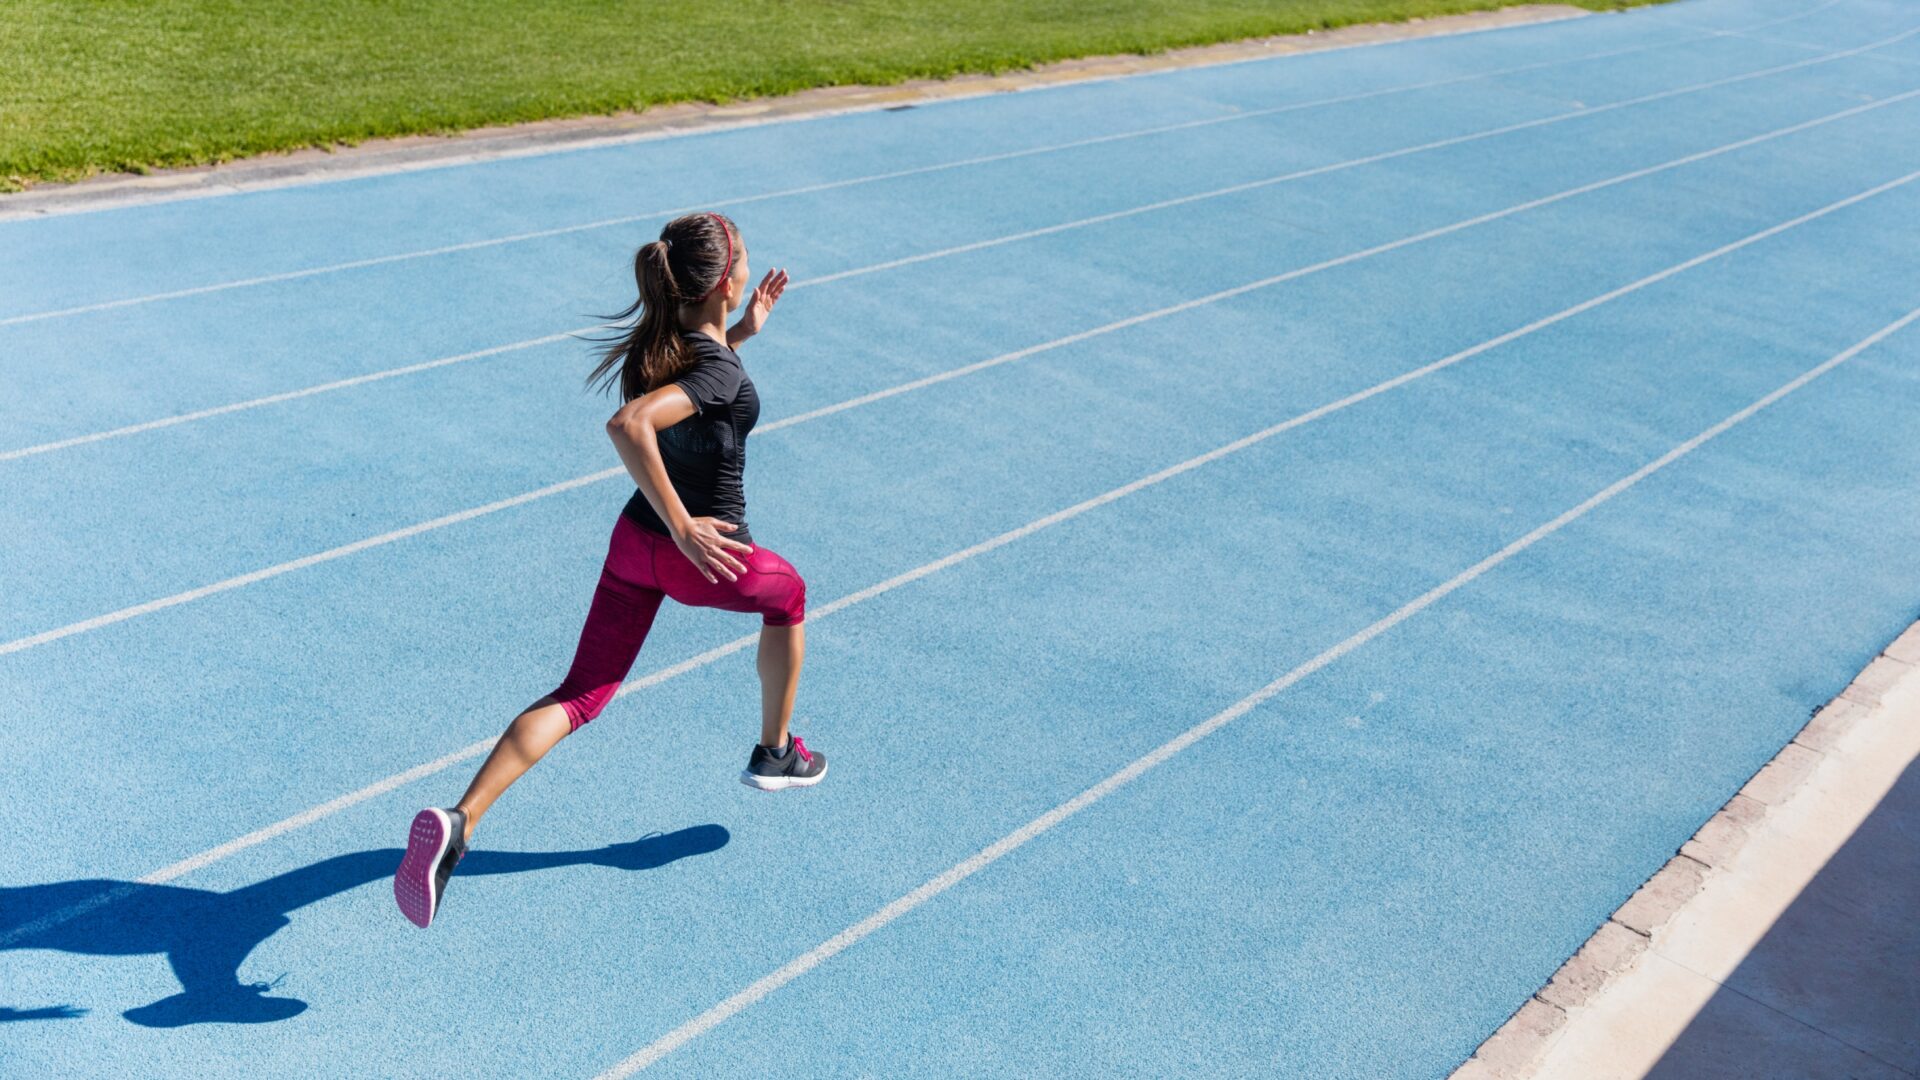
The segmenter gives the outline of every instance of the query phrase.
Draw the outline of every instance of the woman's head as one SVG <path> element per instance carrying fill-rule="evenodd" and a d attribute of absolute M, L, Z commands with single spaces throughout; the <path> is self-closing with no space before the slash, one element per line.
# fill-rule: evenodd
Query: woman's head
<path fill-rule="evenodd" d="M 678 332 L 707 321 L 720 322 L 745 299 L 748 274 L 746 249 L 731 221 L 716 212 L 685 215 L 666 224 L 657 239 L 642 246 L 635 255 L 634 272 L 640 296 L 614 319 L 621 322 L 639 313 L 639 322 L 605 345 L 598 365 L 588 377 L 589 383 L 619 384 L 623 400 L 632 400 L 671 381 L 683 371 L 690 358 Z"/>

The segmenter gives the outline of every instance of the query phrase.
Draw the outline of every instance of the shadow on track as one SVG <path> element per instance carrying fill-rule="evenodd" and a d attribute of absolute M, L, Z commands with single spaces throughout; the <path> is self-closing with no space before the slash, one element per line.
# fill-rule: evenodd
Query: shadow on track
<path fill-rule="evenodd" d="M 0 886 L 0 940 L 48 916 L 113 892 L 125 895 L 78 917 L 10 940 L 5 948 L 58 950 L 77 954 L 123 956 L 165 953 L 184 992 L 123 1012 L 125 1019 L 147 1027 L 174 1027 L 203 1022 L 260 1023 L 284 1020 L 305 1011 L 308 1003 L 292 998 L 266 996 L 272 984 L 240 984 L 237 968 L 255 947 L 291 922 L 290 913 L 315 902 L 391 877 L 403 854 L 400 848 L 381 848 L 335 856 L 229 892 L 103 879 L 87 879 L 14 888 Z M 456 877 L 507 874 L 579 865 L 597 865 L 629 871 L 654 869 L 685 857 L 709 853 L 725 845 L 731 836 L 723 826 L 708 824 L 590 850 L 551 852 L 470 851 L 459 865 Z M 0 1022 L 80 1017 L 88 1010 L 61 1005 L 26 1009 L 0 1007 Z"/>

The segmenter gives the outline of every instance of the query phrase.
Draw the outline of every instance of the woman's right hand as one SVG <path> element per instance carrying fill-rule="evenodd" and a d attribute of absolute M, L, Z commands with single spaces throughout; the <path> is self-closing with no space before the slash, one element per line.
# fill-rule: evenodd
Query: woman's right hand
<path fill-rule="evenodd" d="M 678 547 L 710 583 L 717 583 L 716 572 L 731 582 L 746 572 L 746 567 L 733 555 L 734 551 L 749 553 L 753 550 L 751 546 L 729 538 L 721 533 L 737 531 L 738 525 L 711 517 L 693 517 L 684 528 L 675 532 L 674 539 Z"/>

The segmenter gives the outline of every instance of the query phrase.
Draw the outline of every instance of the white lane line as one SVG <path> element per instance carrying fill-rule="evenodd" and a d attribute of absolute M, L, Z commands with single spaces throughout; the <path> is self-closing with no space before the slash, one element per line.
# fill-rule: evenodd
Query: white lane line
<path fill-rule="evenodd" d="M 1558 114 L 1292 172 L 1053 225 L 843 271 L 810 279 L 809 284 L 822 284 L 1119 219 L 1254 190 L 1577 119 L 1782 73 L 1842 58 L 1850 53 L 1819 56 L 1772 68 L 1668 90 L 1596 106 L 1578 108 Z M 1883 47 L 1920 32 L 1917 28 L 1861 49 Z"/>
<path fill-rule="evenodd" d="M 1779 67 L 1659 92 L 1635 98 L 1383 152 L 1121 210 L 837 272 L 796 282 L 788 288 L 795 290 L 838 281 L 1212 199 L 1599 114 L 1770 75 L 1838 58 L 1838 54 L 1816 57 Z M 0 452 L 0 463 L 260 407 L 557 342 L 611 327 L 603 323 L 484 349 L 103 431 Z M 1894 39 L 1861 48 L 1876 48 L 1899 39 Z"/>
<path fill-rule="evenodd" d="M 0 327 L 59 318 L 229 290 L 297 280 L 309 277 L 625 225 L 708 209 L 723 209 L 771 200 L 1069 150 L 1077 148 L 1259 118 L 1488 79 L 1535 70 L 1682 46 L 1732 35 L 1727 32 L 1704 30 L 1701 38 L 1656 43 L 1466 75 L 1086 138 L 1072 141 L 791 188 L 694 206 L 686 206 L 407 252 L 58 309 L 0 318 Z"/>
<path fill-rule="evenodd" d="M 155 884 L 166 882 L 225 859 L 236 853 L 309 825 L 358 804 L 487 753 L 497 740 L 496 736 L 481 740 L 432 761 L 419 765 L 275 823 L 160 869 L 138 879 L 140 883 Z"/>
<path fill-rule="evenodd" d="M 1775 18 L 1742 27 L 1726 29 L 1718 29 L 1694 23 L 1685 19 L 1676 19 L 1662 11 L 1661 23 L 1714 34 L 1740 36 L 1756 30 L 1764 29 L 1804 19 L 1829 9 L 1848 0 L 1826 0 L 1795 14 Z M 1661 10 L 1656 8 L 1648 8 L 1648 14 Z"/>
<path fill-rule="evenodd" d="M 1296 416 L 1249 436 L 1202 454 L 835 600 L 809 612 L 809 621 L 814 621 L 1159 483 L 1508 343 L 1780 233 L 1919 179 L 1920 170 L 1760 231 L 1564 309 L 1536 321 Z M 491 736 L 435 760 L 404 771 L 146 875 L 139 880 L 145 884 L 168 881 L 488 752 L 496 740 Z M 616 698 L 661 683 L 748 647 L 759 637 L 753 632 L 622 685 Z M 0 936 L 1 949 L 29 934 L 66 921 L 107 902 L 92 898 L 25 927 Z"/>
<path fill-rule="evenodd" d="M 758 430 L 772 432 L 1148 322 L 1351 263 L 1595 191 L 1915 98 L 1920 88 L 1765 133 L 1529 201 L 1128 318 L 775 421 Z M 610 468 L 511 497 L 182 592 L 0 644 L 0 657 L 240 587 L 603 480 L 625 475 L 623 468 Z"/>
<path fill-rule="evenodd" d="M 134 882 L 116 885 L 65 908 L 55 910 L 31 922 L 0 933 L 0 950 L 36 935 L 137 893 L 140 885 L 163 884 L 239 852 L 298 829 L 407 784 L 488 752 L 498 737 L 490 737 L 435 760 L 404 771 L 146 875 Z"/>
<path fill-rule="evenodd" d="M 1816 378 L 1920 318 L 1920 309 L 1916 309 L 1675 447 L 1563 513 L 1211 717 L 1190 728 L 1091 787 L 1032 820 L 665 1035 L 598 1076 L 596 1080 L 621 1080 L 648 1066 L 807 972 L 1159 765 L 1307 677 L 1333 663 L 1610 500 Z"/>
<path fill-rule="evenodd" d="M 457 523 L 471 520 L 505 509 L 624 474 L 624 468 L 614 468 L 571 479 L 502 500 L 450 514 L 169 596 L 1 644 L 0 655 L 8 654 L 248 585 Z"/>
<path fill-rule="evenodd" d="M 132 435 L 320 394 L 565 340 L 601 328 L 597 326 L 559 333 L 347 378 L 93 433 L 1 452 L 0 463 L 120 437 Z"/>
<path fill-rule="evenodd" d="M 1731 33 L 1741 33 L 1752 30 L 1763 29 L 1807 18 L 1847 1 L 1848 0 L 1826 0 L 1810 8 L 1795 14 L 1774 18 L 1752 25 L 1734 29 Z"/>
<path fill-rule="evenodd" d="M 1722 35 L 1740 38 L 1756 42 L 1801 50 L 1805 52 L 1822 52 L 1822 46 L 1757 34 L 1743 32 L 1728 32 Z M 1862 57 L 1878 63 L 1891 64 L 1910 68 L 1920 64 L 1920 60 L 1911 59 L 1897 55 L 1871 53 Z"/>
<path fill-rule="evenodd" d="M 95 910 L 131 896 L 139 891 L 139 884 L 123 883 L 111 887 L 68 907 L 56 910 L 33 921 L 14 928 L 0 935 L 0 948 L 10 948 L 16 943 L 85 915 Z"/>

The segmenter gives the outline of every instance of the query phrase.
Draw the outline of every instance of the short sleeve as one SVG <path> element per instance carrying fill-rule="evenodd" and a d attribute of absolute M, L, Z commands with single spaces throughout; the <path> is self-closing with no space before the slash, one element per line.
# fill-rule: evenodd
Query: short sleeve
<path fill-rule="evenodd" d="M 675 382 L 693 403 L 697 412 L 703 415 L 731 404 L 738 395 L 744 374 L 739 364 L 730 357 L 702 356 L 693 367 L 679 377 Z"/>

